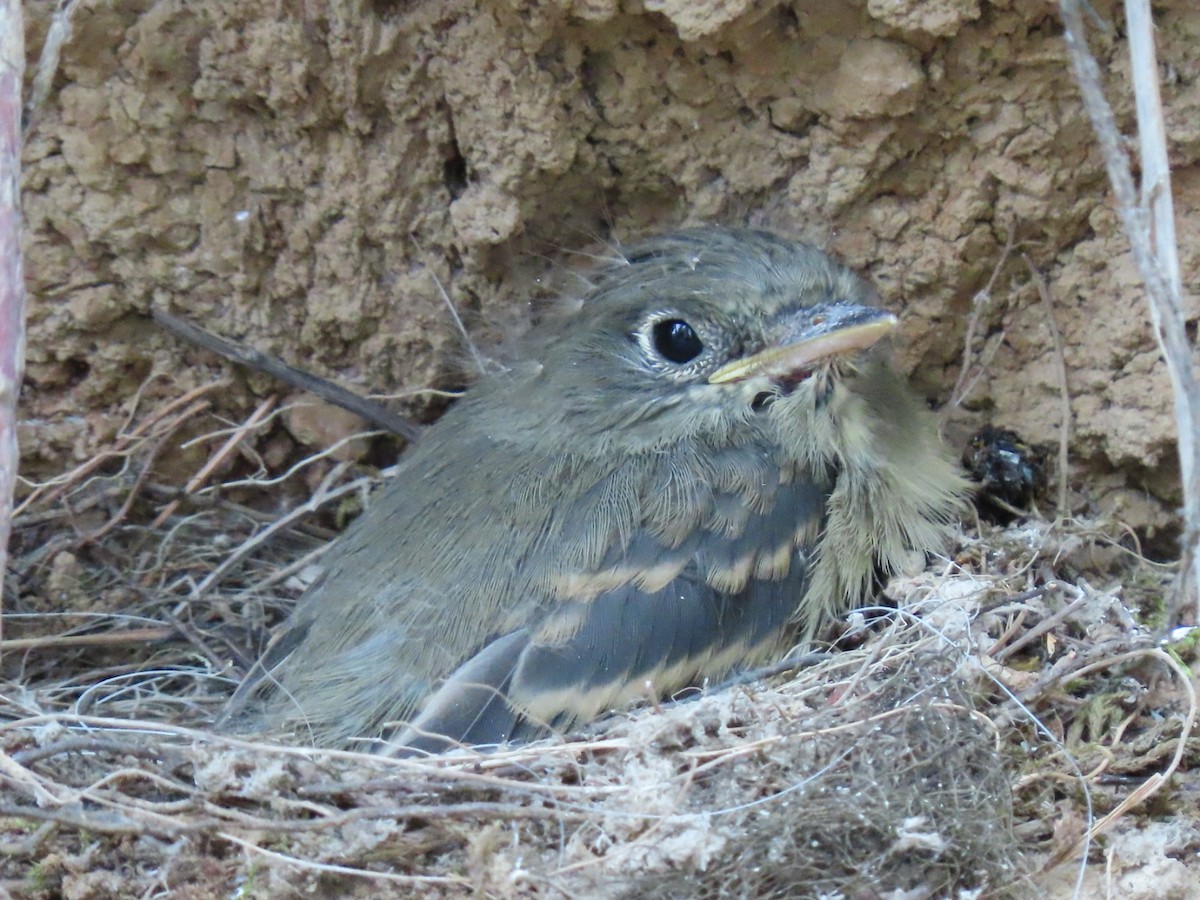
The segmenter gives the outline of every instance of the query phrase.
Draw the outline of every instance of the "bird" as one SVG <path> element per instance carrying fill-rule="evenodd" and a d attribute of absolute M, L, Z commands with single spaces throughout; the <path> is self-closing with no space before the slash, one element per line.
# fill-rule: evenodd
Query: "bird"
<path fill-rule="evenodd" d="M 403 755 L 496 747 L 562 733 L 653 695 L 663 699 L 781 657 L 839 615 L 866 601 L 875 578 L 894 572 L 915 552 L 942 549 L 959 514 L 967 482 L 941 440 L 931 413 L 892 366 L 887 347 L 898 322 L 863 279 L 820 249 L 761 230 L 710 226 L 667 233 L 615 249 L 571 297 L 572 313 L 545 317 L 507 350 L 507 365 L 477 380 L 402 456 L 393 476 L 328 552 L 323 571 L 232 697 L 224 722 L 321 745 Z"/>

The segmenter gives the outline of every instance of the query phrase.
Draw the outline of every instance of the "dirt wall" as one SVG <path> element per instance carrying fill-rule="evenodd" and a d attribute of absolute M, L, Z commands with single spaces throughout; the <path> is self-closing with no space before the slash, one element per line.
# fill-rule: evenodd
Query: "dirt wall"
<path fill-rule="evenodd" d="M 1062 334 L 1073 418 L 1071 478 L 1085 500 L 1118 509 L 1138 526 L 1162 525 L 1176 488 L 1169 384 L 1150 335 L 1136 271 L 1114 215 L 1100 158 L 1072 82 L 1055 4 L 1041 0 L 807 0 L 795 3 L 742 0 L 564 0 L 537 2 L 257 0 L 83 0 L 53 88 L 27 139 L 25 186 L 30 312 L 23 454 L 28 477 L 46 477 L 91 454 L 120 428 L 135 394 L 167 396 L 211 378 L 221 364 L 161 333 L 147 315 L 157 305 L 360 390 L 391 391 L 457 383 L 461 346 L 438 285 L 480 336 L 527 306 L 559 264 L 651 229 L 701 222 L 761 224 L 826 246 L 872 277 L 888 305 L 904 314 L 902 364 L 929 398 L 944 403 L 959 375 L 968 320 L 977 309 L 976 357 L 988 363 L 956 418 L 1016 427 L 1031 441 L 1057 442 L 1060 423 L 1059 368 L 1049 316 Z M 1200 278 L 1200 10 L 1188 0 L 1156 5 L 1184 276 L 1194 296 Z M 1119 6 L 1099 1 L 1095 9 L 1113 28 L 1092 34 L 1119 117 L 1131 124 Z M 231 415 L 279 386 L 251 376 L 223 396 Z M 54 3 L 30 4 L 29 51 L 36 58 Z M 1029 267 L 1046 278 L 1051 305 L 1040 300 Z M 277 457 L 303 437 L 275 433 Z"/>

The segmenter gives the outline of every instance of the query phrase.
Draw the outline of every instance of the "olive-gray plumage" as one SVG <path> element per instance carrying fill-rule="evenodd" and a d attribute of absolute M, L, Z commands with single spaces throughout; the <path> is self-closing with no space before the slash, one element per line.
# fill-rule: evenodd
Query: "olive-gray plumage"
<path fill-rule="evenodd" d="M 859 278 L 815 249 L 754 230 L 700 229 L 654 239 L 632 248 L 595 275 L 575 314 L 538 326 L 513 349 L 508 370 L 481 379 L 403 458 L 395 477 L 329 553 L 325 571 L 233 700 L 233 714 L 328 745 L 373 738 L 420 750 L 501 743 L 571 726 L 653 691 L 662 696 L 779 654 L 829 616 L 862 600 L 877 566 L 890 571 L 910 550 L 935 548 L 956 508 L 963 484 L 926 414 L 874 344 L 895 319 L 875 309 Z"/>

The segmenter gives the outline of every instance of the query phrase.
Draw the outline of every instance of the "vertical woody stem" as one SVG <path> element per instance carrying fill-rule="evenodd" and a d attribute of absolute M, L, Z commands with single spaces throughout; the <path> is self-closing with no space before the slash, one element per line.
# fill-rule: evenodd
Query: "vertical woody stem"
<path fill-rule="evenodd" d="M 1159 75 L 1150 0 L 1124 0 L 1138 128 L 1139 153 L 1141 168 L 1141 205 L 1144 212 L 1145 239 L 1150 246 L 1150 254 L 1163 280 L 1161 295 L 1150 294 L 1151 319 L 1172 375 L 1184 502 L 1183 583 L 1187 585 L 1187 569 L 1191 568 L 1191 621 L 1200 623 L 1200 556 L 1197 552 L 1197 541 L 1200 536 L 1200 433 L 1200 393 L 1187 337 L 1164 118 L 1159 87 Z"/>
<path fill-rule="evenodd" d="M 1111 107 L 1104 96 L 1100 70 L 1087 45 L 1083 17 L 1084 0 L 1059 0 L 1066 40 L 1083 103 L 1099 142 L 1122 223 L 1145 286 L 1154 335 L 1160 347 L 1172 382 L 1183 498 L 1184 533 L 1180 593 L 1173 599 L 1170 626 L 1183 609 L 1194 622 L 1200 619 L 1200 555 L 1196 551 L 1200 528 L 1200 442 L 1200 392 L 1186 330 L 1176 246 L 1165 138 L 1149 0 L 1125 0 L 1137 114 L 1143 188 L 1139 197 Z"/>
<path fill-rule="evenodd" d="M 7 549 L 11 526 L 11 511 L 18 459 L 17 432 L 17 402 L 23 370 L 25 337 L 24 328 L 24 288 L 21 237 L 20 176 L 22 117 L 21 95 L 24 69 L 24 25 L 20 0 L 0 0 L 0 578 L 7 570 Z M 0 638 L 2 634 L 2 618 L 0 614 Z"/>

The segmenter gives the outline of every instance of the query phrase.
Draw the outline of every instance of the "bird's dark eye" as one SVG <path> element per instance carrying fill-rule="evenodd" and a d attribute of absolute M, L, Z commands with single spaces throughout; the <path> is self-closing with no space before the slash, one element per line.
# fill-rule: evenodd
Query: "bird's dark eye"
<path fill-rule="evenodd" d="M 685 321 L 678 319 L 667 319 L 654 324 L 652 328 L 652 340 L 654 348 L 663 358 L 673 363 L 680 364 L 686 363 L 696 358 L 704 350 L 704 345 L 691 326 Z"/>

